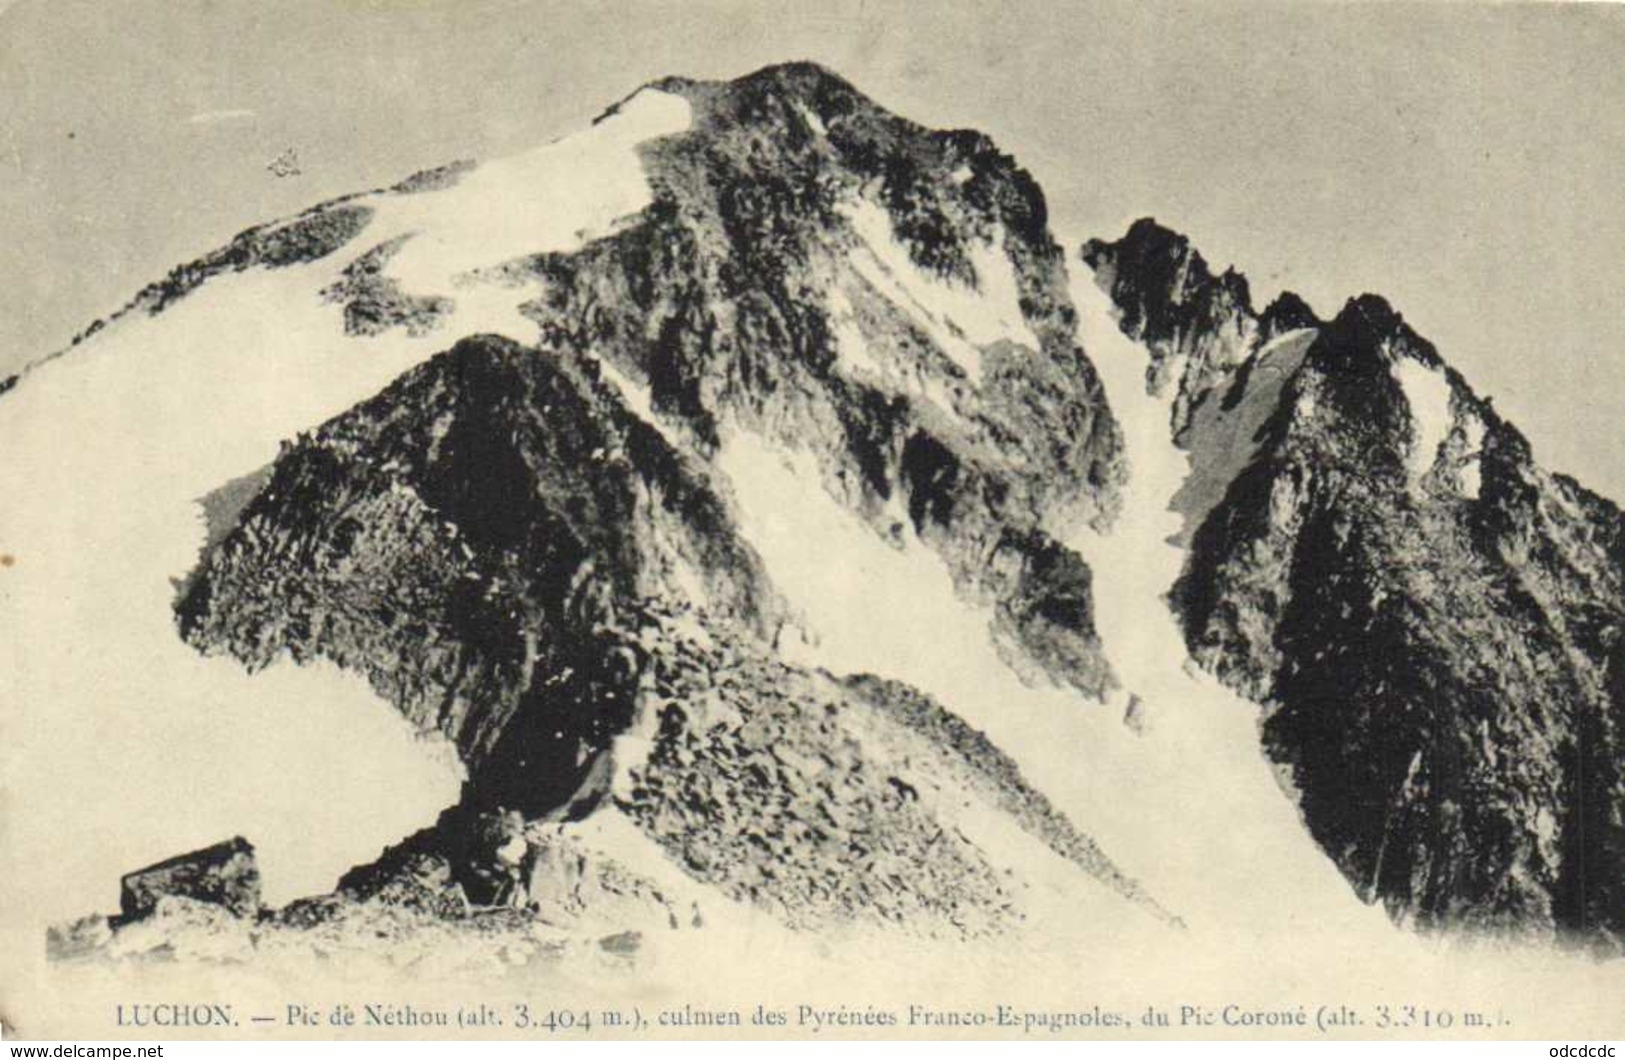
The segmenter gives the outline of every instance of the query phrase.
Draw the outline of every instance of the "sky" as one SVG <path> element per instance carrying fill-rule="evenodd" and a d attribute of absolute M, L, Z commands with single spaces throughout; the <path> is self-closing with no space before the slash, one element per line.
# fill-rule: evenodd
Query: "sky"
<path fill-rule="evenodd" d="M 1049 197 L 1054 231 L 1071 249 L 1090 236 L 1116 237 L 1132 218 L 1149 214 L 1189 235 L 1212 263 L 1246 272 L 1260 301 L 1291 287 L 1328 317 L 1351 295 L 1380 292 L 1529 437 L 1544 462 L 1625 501 L 1625 356 L 1618 327 L 1625 271 L 1625 7 L 1604 5 L 972 3 L 823 0 L 819 3 L 665 2 L 227 2 L 0 0 L 0 373 L 50 352 L 147 283 L 255 224 L 452 159 L 500 157 L 570 133 L 643 82 L 671 73 L 727 79 L 776 61 L 809 58 L 830 66 L 886 107 L 929 126 L 980 128 L 1036 175 Z"/>

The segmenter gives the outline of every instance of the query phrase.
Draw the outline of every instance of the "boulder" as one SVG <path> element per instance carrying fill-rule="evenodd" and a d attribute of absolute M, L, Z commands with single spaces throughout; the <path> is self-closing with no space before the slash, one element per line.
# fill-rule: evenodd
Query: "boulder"
<path fill-rule="evenodd" d="M 121 920 L 126 923 L 150 917 L 163 897 L 178 896 L 197 902 L 220 906 L 239 917 L 256 918 L 261 908 L 261 882 L 253 846 L 241 836 L 160 862 L 124 876 L 121 881 Z"/>

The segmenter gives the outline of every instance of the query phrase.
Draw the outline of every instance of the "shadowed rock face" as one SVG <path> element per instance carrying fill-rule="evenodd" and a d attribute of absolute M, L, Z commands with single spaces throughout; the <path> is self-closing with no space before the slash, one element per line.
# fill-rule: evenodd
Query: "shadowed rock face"
<path fill-rule="evenodd" d="M 638 661 L 626 638 L 636 632 L 630 602 L 650 595 L 697 595 L 691 602 L 764 635 L 770 632 L 776 604 L 754 557 L 733 533 L 727 511 L 701 468 L 673 450 L 657 430 L 628 413 L 588 359 L 540 354 L 497 336 L 471 338 L 408 374 L 382 394 L 288 447 L 228 535 L 213 547 L 177 607 L 182 635 L 205 651 L 226 651 L 256 668 L 287 652 L 301 660 L 320 656 L 362 672 L 420 728 L 439 730 L 454 741 L 471 772 L 471 799 L 542 813 L 564 802 L 587 776 L 591 762 L 629 722 Z"/>
<path fill-rule="evenodd" d="M 1183 576 L 1172 594 L 1194 658 L 1265 708 L 1263 739 L 1268 754 L 1287 769 L 1309 829 L 1362 897 L 1424 927 L 1467 926 L 1514 934 L 1560 934 L 1614 953 L 1625 929 L 1625 849 L 1620 662 L 1625 614 L 1625 523 L 1615 505 L 1535 463 L 1526 442 L 1380 298 L 1362 295 L 1323 325 L 1292 295 L 1258 318 L 1245 299 L 1245 284 L 1230 273 L 1215 280 L 1181 236 L 1141 221 L 1118 244 L 1092 244 L 1085 252 L 1122 311 L 1122 328 L 1149 348 L 1153 373 L 1177 352 L 1190 356 L 1178 390 L 1189 412 L 1174 423 L 1199 479 L 1207 455 L 1245 439 L 1227 474 L 1209 483 Z M 1313 328 L 1284 359 L 1267 344 L 1286 325 Z M 1275 373 L 1266 407 L 1247 410 L 1248 391 L 1266 371 Z"/>

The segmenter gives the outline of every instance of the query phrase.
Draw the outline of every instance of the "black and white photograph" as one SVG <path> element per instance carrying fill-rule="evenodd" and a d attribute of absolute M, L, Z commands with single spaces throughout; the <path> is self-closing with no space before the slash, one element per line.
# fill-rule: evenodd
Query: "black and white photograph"
<path fill-rule="evenodd" d="M 1596 1041 L 1625 1037 L 1625 12 L 1613 4 L 740 0 L 0 3 L 0 1033 L 35 1041 L 761 1039 Z"/>

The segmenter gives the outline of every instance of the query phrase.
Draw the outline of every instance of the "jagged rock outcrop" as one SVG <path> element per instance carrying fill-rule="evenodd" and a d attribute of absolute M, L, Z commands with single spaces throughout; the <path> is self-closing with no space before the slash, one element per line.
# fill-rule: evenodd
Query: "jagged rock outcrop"
<path fill-rule="evenodd" d="M 770 637 L 778 621 L 774 596 L 703 468 L 673 449 L 658 430 L 628 412 L 588 358 L 540 354 L 498 336 L 473 337 L 403 377 L 383 393 L 290 446 L 206 558 L 176 606 L 182 635 L 204 651 L 226 651 L 256 668 L 287 652 L 300 661 L 320 656 L 362 672 L 420 728 L 445 733 L 471 768 L 473 800 L 539 813 L 557 806 L 591 778 L 592 760 L 629 724 L 639 661 L 628 603 L 649 595 L 679 596 Z"/>
<path fill-rule="evenodd" d="M 261 906 L 260 877 L 253 847 L 241 836 L 203 849 L 171 858 L 128 874 L 121 879 L 120 892 L 121 919 L 132 922 L 150 915 L 163 898 L 174 896 L 220 906 L 237 916 L 251 918 L 257 915 Z"/>
<path fill-rule="evenodd" d="M 1622 947 L 1622 810 L 1618 662 L 1625 619 L 1625 521 L 1615 505 L 1535 463 L 1527 441 L 1380 298 L 1362 295 L 1322 324 L 1291 294 L 1255 315 L 1239 276 L 1213 277 L 1183 238 L 1142 220 L 1117 244 L 1092 243 L 1084 252 L 1122 312 L 1121 327 L 1150 350 L 1149 380 L 1176 388 L 1174 436 L 1191 454 L 1192 475 L 1173 503 L 1190 517 L 1188 561 L 1172 597 L 1195 659 L 1264 707 L 1265 750 L 1287 770 L 1306 824 L 1362 897 L 1424 927 L 1470 927 L 1503 934 L 1568 937 L 1613 953 Z M 1177 379 L 1156 376 L 1180 359 Z"/>
<path fill-rule="evenodd" d="M 1187 436 L 1198 407 L 1232 371 L 1246 371 L 1252 355 L 1261 345 L 1291 331 L 1319 325 L 1311 309 L 1296 295 L 1288 291 L 1260 313 L 1253 308 L 1248 280 L 1232 267 L 1215 276 L 1198 250 L 1184 237 L 1146 218 L 1136 221 L 1117 243 L 1092 239 L 1083 249 L 1083 261 L 1093 270 L 1097 284 L 1110 295 L 1121 314 L 1119 324 L 1127 335 L 1143 343 L 1150 354 L 1146 370 L 1147 387 L 1152 393 L 1172 392 L 1172 432 L 1177 443 L 1194 450 Z M 1230 401 L 1239 400 L 1244 384 Z"/>

